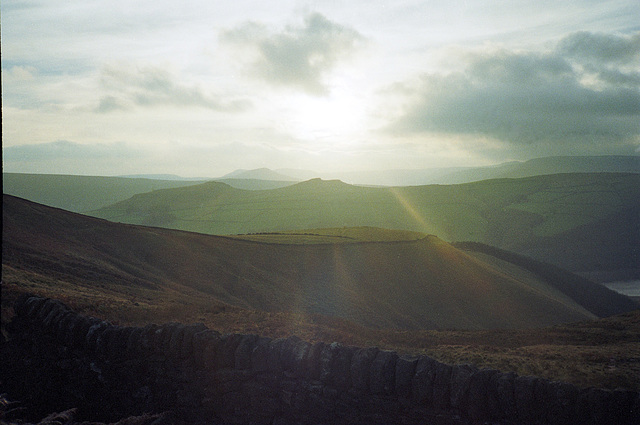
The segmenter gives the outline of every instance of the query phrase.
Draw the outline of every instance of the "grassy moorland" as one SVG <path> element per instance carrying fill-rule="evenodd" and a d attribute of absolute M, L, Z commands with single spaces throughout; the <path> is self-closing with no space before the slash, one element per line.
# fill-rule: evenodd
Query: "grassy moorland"
<path fill-rule="evenodd" d="M 161 291 L 148 288 L 121 287 L 115 288 L 102 284 L 85 286 L 49 277 L 45 274 L 27 272 L 3 265 L 2 324 L 7 323 L 12 314 L 12 302 L 21 294 L 27 292 L 59 299 L 83 314 L 95 316 L 122 325 L 142 326 L 151 323 L 181 322 L 186 323 L 202 323 L 223 333 L 250 333 L 277 338 L 295 335 L 309 341 L 339 342 L 355 346 L 376 346 L 397 351 L 403 354 L 426 354 L 442 361 L 452 363 L 472 363 L 479 367 L 486 367 L 569 382 L 581 386 L 594 386 L 613 389 L 619 387 L 640 390 L 640 340 L 640 310 L 603 319 L 525 330 L 440 330 L 404 331 L 367 328 L 342 319 L 320 315 L 305 315 L 289 312 L 268 312 L 238 308 L 217 302 L 213 297 L 165 288 Z"/>
<path fill-rule="evenodd" d="M 366 228 L 320 230 L 276 235 L 250 235 L 238 237 L 224 237 L 118 224 L 56 210 L 5 196 L 4 217 L 3 262 L 7 265 L 82 280 L 84 284 L 133 285 L 137 287 L 166 287 L 194 291 L 212 296 L 216 301 L 240 308 L 272 312 L 281 311 L 332 316 L 370 327 L 409 329 L 434 329 L 451 328 L 482 329 L 535 327 L 593 318 L 600 313 L 579 303 L 556 286 L 518 267 L 505 268 L 473 257 L 436 237 L 409 232 Z M 588 297 L 615 306 L 608 314 L 625 311 L 630 308 L 628 299 L 597 285 L 583 288 Z M 273 238 L 271 242 L 255 241 L 256 237 Z M 309 238 L 323 240 L 310 243 Z"/>
<path fill-rule="evenodd" d="M 640 174 L 564 174 L 515 179 L 502 179 L 447 186 L 438 185 L 388 188 L 357 187 L 337 181 L 312 180 L 279 189 L 252 191 L 239 190 L 218 182 L 210 182 L 185 188 L 161 190 L 139 195 L 91 213 L 95 216 L 118 222 L 156 226 L 212 234 L 231 234 L 287 231 L 313 228 L 370 226 L 391 229 L 402 229 L 437 235 L 447 241 L 476 241 L 516 252 L 578 272 L 609 271 L 638 269 L 640 255 L 635 248 L 640 244 L 640 230 L 637 218 L 640 211 Z"/>
<path fill-rule="evenodd" d="M 223 332 L 255 333 L 279 338 L 294 334 L 311 341 L 335 341 L 358 346 L 374 345 L 407 353 L 425 353 L 447 362 L 463 362 L 588 385 L 637 388 L 640 351 L 640 313 L 636 311 L 596 321 L 595 315 L 534 273 L 515 265 L 506 267 L 499 261 L 483 261 L 429 235 L 366 228 L 315 230 L 276 235 L 248 235 L 231 238 L 117 224 L 53 209 L 5 196 L 3 212 L 3 324 L 11 315 L 11 303 L 18 295 L 28 292 L 60 299 L 80 312 L 124 324 L 138 325 L 174 321 L 187 323 L 200 322 Z M 304 281 L 296 273 L 299 251 L 305 252 L 305 267 L 328 275 L 348 277 L 339 285 L 307 286 L 307 290 L 334 289 L 320 295 L 314 291 L 306 302 L 300 290 L 292 295 L 274 269 L 264 266 L 279 257 L 278 274 L 286 270 L 299 283 Z M 415 275 L 416 258 L 424 265 L 420 272 L 425 287 L 411 292 L 391 277 L 390 273 Z M 538 316 L 554 314 L 555 323 L 576 322 L 540 328 L 544 322 L 522 324 L 523 312 Z M 428 330 L 415 324 L 416 302 L 440 330 Z M 509 329 L 463 330 L 497 318 Z M 631 310 L 629 299 L 607 292 L 596 294 Z M 441 314 L 456 318 L 468 326 L 450 326 L 436 321 Z M 424 304 L 434 298 L 454 309 L 444 312 Z M 359 251 L 372 260 L 362 269 L 351 268 L 360 261 Z M 372 326 L 372 311 L 387 318 Z M 491 312 L 479 310 L 473 304 L 489 304 Z M 364 269 L 374 267 L 371 275 L 363 275 Z M 382 282 L 371 280 L 377 275 L 385 276 Z M 373 309 L 366 309 L 370 302 L 378 302 Z M 348 305 L 329 301 L 350 300 Z M 545 314 L 535 309 L 544 309 L 552 305 Z M 436 289 L 447 283 L 444 291 Z"/>
<path fill-rule="evenodd" d="M 106 177 L 91 176 L 3 173 L 3 193 L 20 197 L 39 203 L 76 212 L 85 212 L 101 208 L 126 199 L 136 194 L 167 188 L 177 188 L 202 183 L 202 181 L 157 180 L 142 178 Z"/>

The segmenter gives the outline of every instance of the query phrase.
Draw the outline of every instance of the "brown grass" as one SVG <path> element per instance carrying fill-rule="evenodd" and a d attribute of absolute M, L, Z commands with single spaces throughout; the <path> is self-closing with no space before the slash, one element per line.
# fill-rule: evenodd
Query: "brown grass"
<path fill-rule="evenodd" d="M 61 300 L 80 313 L 105 319 L 120 325 L 174 322 L 191 323 L 199 322 L 222 332 L 252 333 L 273 337 L 296 335 L 308 341 L 336 341 L 355 346 L 377 346 L 407 354 L 424 353 L 450 363 L 471 362 L 479 366 L 567 381 L 584 386 L 640 388 L 640 311 L 602 320 L 536 329 L 481 331 L 444 331 L 373 329 L 336 316 L 308 313 L 314 309 L 294 308 L 284 300 L 286 286 L 270 293 L 268 282 L 277 282 L 282 270 L 309 270 L 315 267 L 320 275 L 325 272 L 325 263 L 319 259 L 333 258 L 342 259 L 354 258 L 366 262 L 367 284 L 387 270 L 389 262 L 397 271 L 387 274 L 376 290 L 369 284 L 361 293 L 385 305 L 390 303 L 378 291 L 403 273 L 415 273 L 412 262 L 390 261 L 388 246 L 372 244 L 366 256 L 348 244 L 335 245 L 343 257 L 318 257 L 319 245 L 306 246 L 305 267 L 283 267 L 295 261 L 286 253 L 299 251 L 300 246 L 272 245 L 258 252 L 258 243 L 158 229 L 119 225 L 30 204 L 11 202 L 3 204 L 2 326 L 12 317 L 12 304 L 20 294 L 31 293 Z M 456 277 L 461 293 L 489 287 L 488 295 L 495 293 L 496 276 L 504 275 L 505 271 L 494 274 L 492 269 L 445 243 L 432 238 L 422 240 L 397 242 L 392 252 L 406 257 L 418 255 L 413 250 L 417 245 L 422 251 L 419 263 L 427 265 L 417 282 L 439 282 L 423 278 L 431 272 L 447 283 Z M 259 255 L 263 256 L 243 270 L 239 267 Z M 292 282 L 300 282 L 298 275 L 291 273 L 284 276 Z M 354 294 L 355 288 L 344 285 L 345 294 Z M 245 273 L 244 286 L 238 284 L 240 271 Z M 403 288 L 396 286 L 396 293 L 413 287 L 409 284 Z M 407 314 L 399 307 L 393 313 Z M 407 300 L 416 296 L 410 291 Z"/>
<path fill-rule="evenodd" d="M 203 296 L 192 297 L 175 291 L 131 291 L 128 287 L 112 288 L 88 288 L 3 266 L 2 322 L 4 326 L 13 314 L 12 303 L 21 293 L 32 293 L 59 299 L 81 313 L 101 318 L 116 324 L 142 326 L 149 323 L 159 324 L 169 322 L 195 323 L 200 322 L 223 333 L 252 333 L 276 338 L 296 335 L 308 341 L 338 342 L 355 346 L 376 346 L 397 351 L 402 354 L 426 354 L 447 363 L 472 363 L 479 367 L 485 367 L 568 382 L 581 386 L 640 389 L 640 310 L 610 318 L 540 329 L 480 331 L 449 330 L 445 331 L 406 331 L 366 328 L 345 320 L 329 316 L 247 310 L 225 305 Z"/>

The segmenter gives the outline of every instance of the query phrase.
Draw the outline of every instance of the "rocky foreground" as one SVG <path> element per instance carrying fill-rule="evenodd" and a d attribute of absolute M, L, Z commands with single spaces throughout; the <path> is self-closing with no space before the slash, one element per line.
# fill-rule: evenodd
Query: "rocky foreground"
<path fill-rule="evenodd" d="M 405 357 L 391 351 L 321 343 L 311 344 L 294 337 L 274 340 L 254 335 L 222 335 L 201 325 L 150 325 L 143 328 L 115 326 L 95 318 L 80 316 L 57 300 L 26 296 L 18 300 L 15 307 L 16 315 L 9 326 L 10 338 L 2 345 L 0 380 L 5 391 L 25 407 L 22 423 L 72 424 L 79 423 L 158 424 L 171 423 L 208 424 L 437 424 L 441 425 L 510 424 L 640 424 L 640 394 L 634 391 L 581 388 L 565 383 L 477 368 L 471 365 L 447 365 L 425 356 Z M 3 420 L 8 421 L 18 412 L 10 408 L 5 411 Z"/>

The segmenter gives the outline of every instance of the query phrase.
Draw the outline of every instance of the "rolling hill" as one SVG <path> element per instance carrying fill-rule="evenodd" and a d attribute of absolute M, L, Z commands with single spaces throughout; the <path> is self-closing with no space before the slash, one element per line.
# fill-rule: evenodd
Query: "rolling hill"
<path fill-rule="evenodd" d="M 109 295 L 111 305 L 118 299 L 138 299 L 149 304 L 151 299 L 177 296 L 200 300 L 208 310 L 240 309 L 245 311 L 282 312 L 294 313 L 303 319 L 316 316 L 331 317 L 367 327 L 414 329 L 460 328 L 470 329 L 525 328 L 596 318 L 595 314 L 558 289 L 559 281 L 553 284 L 518 266 L 501 267 L 498 263 L 483 261 L 460 250 L 434 236 L 369 228 L 316 230 L 275 235 L 255 235 L 224 237 L 113 223 L 48 207 L 5 195 L 3 210 L 3 270 L 6 280 L 19 282 L 24 291 L 43 288 L 64 295 L 68 290 L 76 298 L 90 299 L 96 292 Z M 631 310 L 637 307 L 630 299 L 597 285 L 583 287 L 591 298 L 611 306 L 611 313 Z"/>
<path fill-rule="evenodd" d="M 12 195 L 50 206 L 64 209 L 75 212 L 85 212 L 101 208 L 126 199 L 136 194 L 166 188 L 176 188 L 200 183 L 204 181 L 174 180 L 165 180 L 149 178 L 106 177 L 90 176 L 38 174 L 3 173 L 3 193 Z"/>
<path fill-rule="evenodd" d="M 515 179 L 497 179 L 465 184 L 379 188 L 352 186 L 336 180 L 330 181 L 315 179 L 278 189 L 257 191 L 238 190 L 219 182 L 210 182 L 183 188 L 162 190 L 137 195 L 129 199 L 90 213 L 97 217 L 119 222 L 163 227 L 218 235 L 307 229 L 311 228 L 367 226 L 415 231 L 434 234 L 447 241 L 476 241 L 516 252 L 578 272 L 598 272 L 604 275 L 624 270 L 634 275 L 640 274 L 640 219 L 640 174 L 603 173 L 549 175 Z"/>
<path fill-rule="evenodd" d="M 166 188 L 178 188 L 202 183 L 212 179 L 188 179 L 173 175 L 140 175 L 109 177 L 93 176 L 8 173 L 3 173 L 3 193 L 16 196 L 46 205 L 71 211 L 83 213 L 105 207 L 138 194 Z M 267 190 L 288 186 L 297 182 L 292 180 L 283 180 L 275 174 L 257 173 L 247 173 L 240 174 L 236 177 L 225 177 L 217 180 L 236 188 L 248 190 Z M 273 176 L 274 180 L 266 179 Z"/>

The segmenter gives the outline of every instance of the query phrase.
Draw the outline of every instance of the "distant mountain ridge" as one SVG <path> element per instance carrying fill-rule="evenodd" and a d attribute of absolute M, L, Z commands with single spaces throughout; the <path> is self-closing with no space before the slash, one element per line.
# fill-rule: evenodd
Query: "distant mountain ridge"
<path fill-rule="evenodd" d="M 301 180 L 299 179 L 285 175 L 267 168 L 260 168 L 258 169 L 248 170 L 242 169 L 236 170 L 221 177 L 214 179 L 218 181 L 223 181 L 227 179 L 244 179 L 259 180 L 282 181 L 292 182 Z"/>
<path fill-rule="evenodd" d="M 346 171 L 329 173 L 297 169 L 279 169 L 274 171 L 267 168 L 261 168 L 252 170 L 240 169 L 217 178 L 187 178 L 172 174 L 142 174 L 114 177 L 3 173 L 3 192 L 44 204 L 76 212 L 92 211 L 123 200 L 137 194 L 165 188 L 178 187 L 215 180 L 224 182 L 233 187 L 248 190 L 263 190 L 279 188 L 312 178 L 338 179 L 348 183 L 361 185 L 410 186 L 433 184 L 457 184 L 496 178 L 517 178 L 551 174 L 576 172 L 587 173 L 593 172 L 640 173 L 640 156 L 585 156 L 581 157 L 553 157 L 534 159 L 523 162 L 511 162 L 485 167 L 463 167 L 408 170 L 380 170 L 353 172 Z"/>
<path fill-rule="evenodd" d="M 625 173 L 640 173 L 640 156 L 559 156 L 532 159 L 525 161 L 513 161 L 490 166 L 476 167 L 460 167 L 438 168 L 406 170 L 384 170 L 322 174 L 322 178 L 337 178 L 353 184 L 369 184 L 393 186 L 423 185 L 430 184 L 458 184 L 498 178 L 515 178 L 564 173 L 585 173 L 602 172 Z"/>
<path fill-rule="evenodd" d="M 301 181 L 316 178 L 341 180 L 351 184 L 366 185 L 405 186 L 436 184 L 458 184 L 498 178 L 515 178 L 564 173 L 590 173 L 594 172 L 633 173 L 640 173 L 640 156 L 610 155 L 612 156 L 560 156 L 537 158 L 524 161 L 512 161 L 489 166 L 469 167 L 453 167 L 418 169 L 395 169 L 322 172 L 298 169 L 278 169 L 274 171 L 266 168 L 252 170 L 240 169 L 214 180 L 223 181 L 230 178 L 239 179 L 257 179 L 279 181 Z"/>
<path fill-rule="evenodd" d="M 141 179 L 139 178 L 145 179 L 160 180 L 183 181 L 203 181 L 210 180 L 210 178 L 200 177 L 184 177 L 174 174 L 135 174 L 133 175 L 122 175 L 117 177 L 126 178 Z"/>

